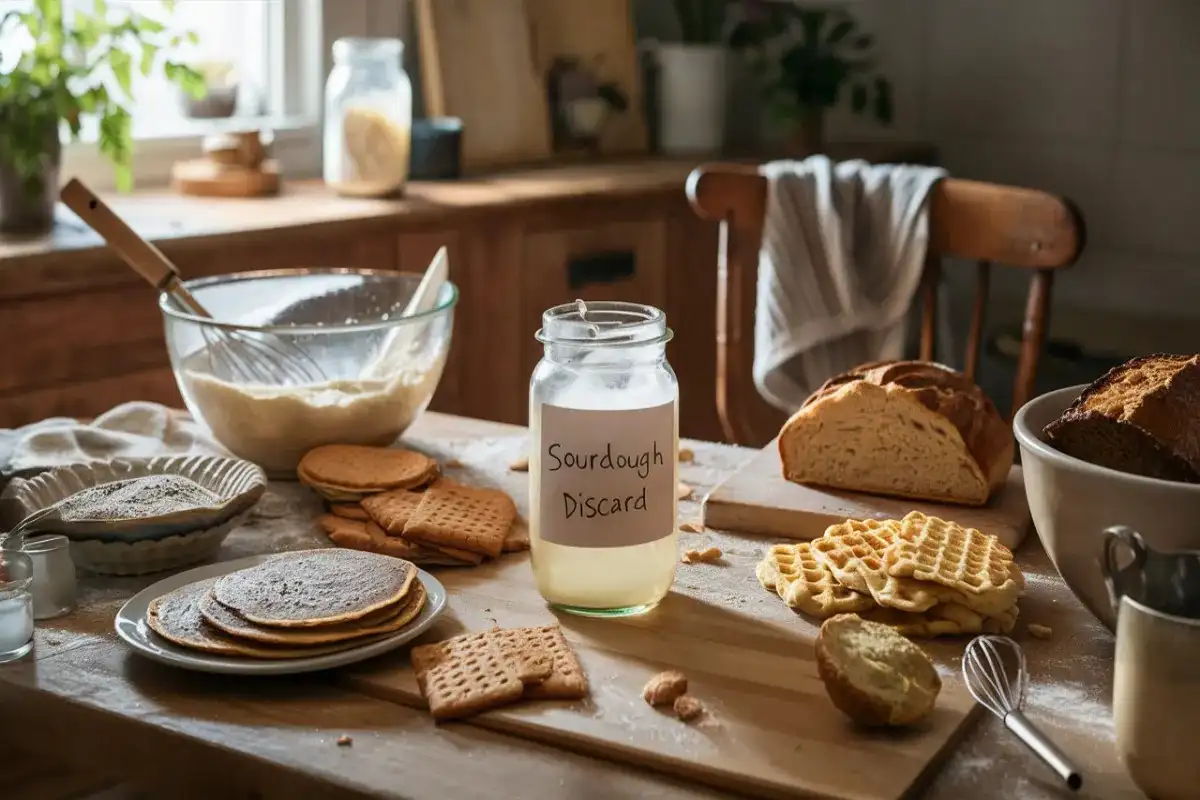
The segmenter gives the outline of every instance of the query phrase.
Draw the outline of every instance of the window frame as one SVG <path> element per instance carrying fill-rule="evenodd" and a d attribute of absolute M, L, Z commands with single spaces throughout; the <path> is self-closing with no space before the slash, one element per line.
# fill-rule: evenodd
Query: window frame
<path fill-rule="evenodd" d="M 342 15 L 348 6 L 363 6 L 371 0 L 284 0 L 275 13 L 282 14 L 282 23 L 269 26 L 272 51 L 283 53 L 283 68 L 272 71 L 268 91 L 272 108 L 282 108 L 284 113 L 261 117 L 190 121 L 188 132 L 175 135 L 140 138 L 134 142 L 133 172 L 134 188 L 169 184 L 174 162 L 202 156 L 202 139 L 213 133 L 244 130 L 256 124 L 274 134 L 271 156 L 279 161 L 281 171 L 290 177 L 316 177 L 321 173 L 321 108 L 328 47 L 323 22 L 333 14 Z M 112 164 L 100 152 L 94 140 L 63 143 L 61 178 L 77 177 L 97 191 L 115 191 L 115 178 Z"/>

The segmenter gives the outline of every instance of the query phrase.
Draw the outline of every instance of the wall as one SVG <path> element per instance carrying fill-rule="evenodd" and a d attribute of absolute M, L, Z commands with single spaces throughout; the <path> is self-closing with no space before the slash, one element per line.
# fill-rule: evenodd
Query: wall
<path fill-rule="evenodd" d="M 860 0 L 846 4 L 880 40 L 882 65 L 896 86 L 897 121 L 886 131 L 844 112 L 832 115 L 830 133 L 832 137 L 920 139 L 935 142 L 950 173 L 965 177 L 1026 185 L 1065 194 L 1081 206 L 1088 224 L 1088 249 L 1082 261 L 1057 281 L 1052 332 L 1097 348 L 1136 352 L 1161 348 L 1195 348 L 1200 341 L 1200 37 L 1200 0 Z M 990 308 L 994 321 L 1011 320 L 1021 313 L 1025 281 L 1005 270 Z M 659 1 L 650 0 L 640 7 L 639 21 L 653 33 L 669 30 Z M 742 107 L 731 113 L 734 137 L 746 138 L 749 116 Z"/>

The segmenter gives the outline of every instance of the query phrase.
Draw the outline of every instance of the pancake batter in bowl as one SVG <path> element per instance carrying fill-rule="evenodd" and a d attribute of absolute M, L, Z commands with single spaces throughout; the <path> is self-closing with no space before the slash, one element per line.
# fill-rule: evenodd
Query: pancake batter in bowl
<path fill-rule="evenodd" d="M 228 383 L 200 370 L 184 368 L 182 372 L 193 413 L 198 411 L 216 438 L 236 455 L 258 464 L 273 477 L 294 477 L 296 465 L 307 451 L 324 444 L 386 445 L 392 443 L 424 409 L 438 384 L 446 360 L 439 356 L 423 364 L 409 366 L 384 379 L 345 379 L 303 386 L 272 386 Z"/>

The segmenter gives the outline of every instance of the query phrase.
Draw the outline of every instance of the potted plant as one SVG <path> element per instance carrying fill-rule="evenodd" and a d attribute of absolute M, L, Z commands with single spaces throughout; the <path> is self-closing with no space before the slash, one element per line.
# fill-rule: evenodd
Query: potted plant
<path fill-rule="evenodd" d="M 736 24 L 731 34 L 731 45 L 748 53 L 753 68 L 762 81 L 764 96 L 770 111 L 791 133 L 791 144 L 804 155 L 819 152 L 824 146 L 825 112 L 844 101 L 848 90 L 851 110 L 859 114 L 870 113 L 880 124 L 890 124 L 893 117 L 893 97 L 891 83 L 876 71 L 872 55 L 874 37 L 862 31 L 853 16 L 844 10 L 802 8 L 787 0 L 762 0 Z"/>
<path fill-rule="evenodd" d="M 659 43 L 656 49 L 658 77 L 659 129 L 659 149 L 668 154 L 718 152 L 723 145 L 726 110 L 728 48 L 725 41 L 726 12 L 731 0 L 673 0 L 680 31 L 680 41 Z"/>
<path fill-rule="evenodd" d="M 63 18 L 63 0 L 36 0 L 27 11 L 10 11 L 0 18 L 0 37 L 15 36 L 24 40 L 19 58 L 11 70 L 0 74 L 0 222 L 0 231 L 15 233 L 40 233 L 52 228 L 64 129 L 74 141 L 89 118 L 95 118 L 99 150 L 114 163 L 117 187 L 125 191 L 131 186 L 132 132 L 132 75 L 135 68 L 148 77 L 158 68 L 170 80 L 200 97 L 206 92 L 202 76 L 189 67 L 159 55 L 193 37 L 170 34 L 163 23 L 135 10 L 110 15 L 104 0 L 95 0 L 91 12 L 76 4 L 69 20 Z M 169 11 L 174 3 L 164 0 L 163 7 Z"/>

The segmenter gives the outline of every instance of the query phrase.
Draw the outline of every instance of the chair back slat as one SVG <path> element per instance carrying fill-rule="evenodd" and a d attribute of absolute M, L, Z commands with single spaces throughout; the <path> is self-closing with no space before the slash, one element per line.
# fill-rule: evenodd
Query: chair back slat
<path fill-rule="evenodd" d="M 1032 396 L 1038 362 L 1047 329 L 1054 270 L 1074 264 L 1085 245 L 1085 229 L 1078 209 L 1066 199 L 1036 190 L 948 178 L 935 185 L 930 196 L 930 245 L 919 294 L 922 304 L 920 357 L 932 360 L 936 355 L 937 290 L 943 256 L 978 262 L 976 292 L 966 362 L 968 374 L 974 379 L 977 372 L 992 263 L 1032 270 L 1013 396 L 1013 412 Z M 717 297 L 717 407 L 727 441 L 748 445 L 762 445 L 777 433 L 784 417 L 755 392 L 752 376 L 757 270 L 767 198 L 767 183 L 756 167 L 738 164 L 714 164 L 699 167 L 688 176 L 687 195 L 698 216 L 721 223 Z"/>

